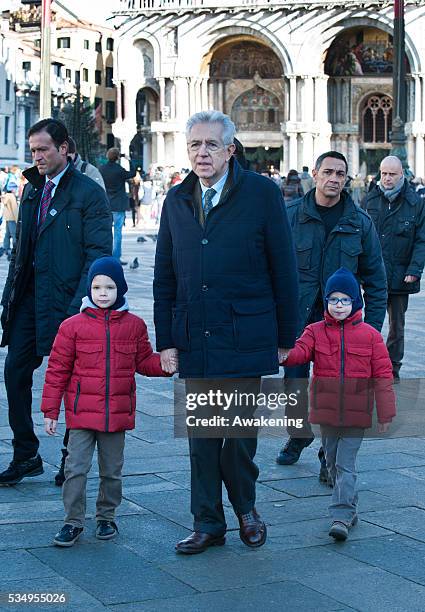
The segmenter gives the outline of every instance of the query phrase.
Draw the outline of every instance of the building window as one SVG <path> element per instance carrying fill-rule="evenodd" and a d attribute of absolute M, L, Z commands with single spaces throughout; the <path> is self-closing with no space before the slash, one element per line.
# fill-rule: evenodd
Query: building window
<path fill-rule="evenodd" d="M 6 79 L 5 86 L 5 100 L 8 101 L 10 100 L 10 93 L 11 85 L 11 81 L 10 79 Z"/>
<path fill-rule="evenodd" d="M 89 41 L 90 40 L 84 40 L 84 49 L 88 50 L 90 48 Z"/>
<path fill-rule="evenodd" d="M 53 64 L 54 70 L 54 74 L 55 76 L 60 78 L 62 75 L 62 65 L 57 63 L 55 63 Z"/>
<path fill-rule="evenodd" d="M 114 87 L 113 80 L 113 68 L 111 67 L 106 67 L 105 72 L 105 86 L 109 88 L 110 88 Z"/>
<path fill-rule="evenodd" d="M 99 53 L 103 52 L 102 51 L 102 45 L 101 41 L 97 41 L 95 44 L 95 51 Z"/>
<path fill-rule="evenodd" d="M 108 133 L 107 136 L 107 147 L 108 149 L 114 147 L 115 145 L 115 138 L 113 134 L 112 133 Z"/>
<path fill-rule="evenodd" d="M 115 102 L 113 101 L 106 101 L 105 114 L 106 120 L 109 124 L 114 122 L 116 118 L 115 113 Z"/>
<path fill-rule="evenodd" d="M 100 85 L 102 84 L 101 70 L 95 70 L 95 84 Z"/>
<path fill-rule="evenodd" d="M 101 107 L 100 110 L 102 110 L 102 98 L 98 97 L 95 97 L 94 100 L 94 107 L 96 110 L 99 106 Z"/>
<path fill-rule="evenodd" d="M 66 79 L 67 79 L 71 80 L 72 76 L 71 69 L 66 69 L 65 74 L 66 72 Z"/>
<path fill-rule="evenodd" d="M 9 141 L 9 129 L 10 117 L 6 116 L 5 118 L 4 129 L 4 144 L 7 145 Z"/>
<path fill-rule="evenodd" d="M 70 37 L 63 37 L 57 39 L 57 48 L 70 48 L 71 46 L 71 41 Z"/>
<path fill-rule="evenodd" d="M 27 72 L 31 70 L 31 62 L 29 61 L 24 61 L 22 64 L 22 68 L 24 72 Z"/>
<path fill-rule="evenodd" d="M 84 68 L 83 69 L 83 81 L 88 82 L 89 78 L 88 80 L 88 69 Z"/>
<path fill-rule="evenodd" d="M 41 46 L 41 39 L 35 39 L 34 42 L 34 46 L 38 48 L 42 47 Z"/>
<path fill-rule="evenodd" d="M 114 42 L 113 38 L 107 38 L 106 45 L 106 49 L 109 51 L 113 51 L 114 47 Z"/>
<path fill-rule="evenodd" d="M 391 141 L 389 137 L 392 126 L 392 100 L 389 96 L 374 94 L 367 99 L 362 112 L 362 138 L 364 143 L 373 144 L 382 143 L 387 144 Z"/>

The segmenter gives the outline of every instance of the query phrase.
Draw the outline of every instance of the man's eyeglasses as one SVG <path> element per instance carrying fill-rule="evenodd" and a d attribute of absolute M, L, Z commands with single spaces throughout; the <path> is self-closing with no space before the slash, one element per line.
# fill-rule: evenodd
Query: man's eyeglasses
<path fill-rule="evenodd" d="M 334 306 L 336 306 L 339 302 L 343 306 L 347 306 L 352 305 L 353 301 L 354 300 L 350 297 L 336 298 L 338 297 L 330 297 L 325 300 L 330 304 Z"/>
<path fill-rule="evenodd" d="M 224 148 L 225 145 L 218 143 L 214 141 L 193 141 L 188 143 L 188 148 L 190 152 L 195 152 L 199 151 L 204 144 L 206 149 L 209 153 L 214 153 L 219 151 L 219 150 Z"/>

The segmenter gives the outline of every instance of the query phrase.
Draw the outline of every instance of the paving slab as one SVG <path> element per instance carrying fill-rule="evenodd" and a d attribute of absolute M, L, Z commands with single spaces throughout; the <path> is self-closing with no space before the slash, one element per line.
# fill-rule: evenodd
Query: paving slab
<path fill-rule="evenodd" d="M 110 542 L 104 542 L 99 545 L 86 544 L 83 548 L 77 545 L 69 549 L 48 548 L 35 548 L 30 552 L 43 563 L 51 568 L 106 605 L 136 601 L 140 601 L 164 597 L 175 597 L 190 594 L 194 592 L 190 586 L 142 559 L 132 551 L 120 545 Z"/>

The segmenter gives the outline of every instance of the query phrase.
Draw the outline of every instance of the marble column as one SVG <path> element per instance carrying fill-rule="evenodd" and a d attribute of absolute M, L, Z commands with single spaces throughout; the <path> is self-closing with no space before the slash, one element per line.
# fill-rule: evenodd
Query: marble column
<path fill-rule="evenodd" d="M 195 83 L 196 79 L 194 77 L 190 77 L 188 78 L 189 90 L 189 115 L 195 114 L 196 110 L 196 100 Z"/>
<path fill-rule="evenodd" d="M 340 137 L 340 143 L 341 141 L 340 148 L 341 146 L 340 151 L 347 159 L 348 155 L 348 137 L 346 134 L 342 134 Z"/>
<path fill-rule="evenodd" d="M 290 105 L 289 122 L 297 122 L 297 75 L 289 75 L 290 89 Z"/>
<path fill-rule="evenodd" d="M 157 164 L 164 165 L 165 163 L 165 150 L 164 133 L 162 132 L 157 132 L 156 135 L 156 159 L 154 160 Z"/>
<path fill-rule="evenodd" d="M 164 109 L 165 103 L 165 78 L 161 77 L 157 80 L 159 81 L 160 93 L 160 108 L 161 118 L 163 118 Z"/>
<path fill-rule="evenodd" d="M 327 88 L 328 76 L 323 74 L 315 77 L 314 84 L 315 84 L 314 91 L 315 96 L 314 113 L 314 121 L 321 123 L 328 122 L 328 92 Z"/>
<path fill-rule="evenodd" d="M 223 112 L 224 106 L 224 85 L 223 81 L 219 81 L 217 89 L 218 89 L 217 110 L 219 110 Z"/>
<path fill-rule="evenodd" d="M 289 165 L 289 139 L 288 137 L 285 133 L 283 136 L 283 174 L 286 176 L 288 173 L 290 168 Z"/>
<path fill-rule="evenodd" d="M 425 178 L 425 142 L 423 134 L 417 134 L 415 142 L 415 160 L 414 173 L 416 177 Z"/>
<path fill-rule="evenodd" d="M 313 133 L 302 133 L 302 165 L 307 165 L 310 169 L 314 164 L 313 141 Z"/>
<path fill-rule="evenodd" d="M 188 82 L 185 77 L 177 77 L 175 81 L 176 93 L 176 118 L 186 121 L 190 114 L 189 103 L 189 95 Z"/>
<path fill-rule="evenodd" d="M 415 123 L 421 123 L 422 105 L 421 80 L 419 74 L 414 74 L 414 81 L 415 85 L 414 90 L 414 119 Z"/>
<path fill-rule="evenodd" d="M 353 177 L 359 173 L 360 167 L 359 155 L 360 155 L 359 143 L 359 139 L 357 135 L 351 134 L 349 137 L 349 147 L 350 155 L 349 172 Z"/>
<path fill-rule="evenodd" d="M 290 169 L 298 169 L 298 135 L 296 132 L 292 132 L 288 134 L 289 136 L 289 163 Z"/>
<path fill-rule="evenodd" d="M 313 77 L 309 76 L 304 76 L 303 107 L 303 114 L 302 121 L 305 123 L 312 123 L 314 115 L 314 86 Z"/>
<path fill-rule="evenodd" d="M 411 170 L 415 167 L 414 161 L 415 159 L 415 147 L 414 143 L 413 138 L 412 136 L 409 136 L 407 140 L 407 150 L 408 164 Z"/>
<path fill-rule="evenodd" d="M 422 73 L 421 77 L 422 85 L 422 110 L 421 119 L 424 124 L 425 122 L 425 73 Z"/>
<path fill-rule="evenodd" d="M 209 106 L 208 89 L 208 78 L 204 76 L 201 80 L 201 106 L 202 110 L 208 110 Z"/>
<path fill-rule="evenodd" d="M 170 118 L 175 120 L 176 116 L 176 85 L 174 79 L 172 79 L 170 83 Z"/>
<path fill-rule="evenodd" d="M 213 82 L 209 80 L 208 83 L 208 106 L 209 110 L 211 110 L 215 108 L 215 103 L 214 88 L 214 84 Z"/>

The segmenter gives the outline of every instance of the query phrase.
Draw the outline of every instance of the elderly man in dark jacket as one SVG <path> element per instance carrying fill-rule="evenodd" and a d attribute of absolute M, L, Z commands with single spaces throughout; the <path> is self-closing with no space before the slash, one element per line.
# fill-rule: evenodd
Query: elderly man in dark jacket
<path fill-rule="evenodd" d="M 294 344 L 297 325 L 297 275 L 290 228 L 280 190 L 274 183 L 252 172 L 244 171 L 233 157 L 234 125 L 227 116 L 217 111 L 206 111 L 192 116 L 187 123 L 187 147 L 193 170 L 182 183 L 169 191 L 163 207 L 157 245 L 154 282 L 154 315 L 157 345 L 164 370 L 171 371 L 178 352 L 180 377 L 194 379 L 186 382 L 186 389 L 194 393 L 221 389 L 216 379 L 229 379 L 232 389 L 246 388 L 246 377 L 252 378 L 251 391 L 259 393 L 261 376 L 277 373 L 279 360 Z M 194 533 L 176 545 L 177 552 L 188 554 L 200 553 L 210 546 L 224 544 L 226 527 L 222 503 L 222 482 L 226 485 L 229 498 L 239 519 L 241 540 L 249 546 L 258 547 L 266 541 L 266 528 L 255 509 L 255 484 L 259 473 L 254 461 L 257 438 L 189 438 L 192 471 L 191 508 L 194 518 Z"/>
<path fill-rule="evenodd" d="M 293 233 L 296 251 L 300 284 L 300 297 L 299 304 L 300 318 L 298 332 L 300 335 L 307 324 L 323 319 L 324 308 L 323 301 L 325 285 L 329 277 L 342 266 L 352 272 L 363 286 L 365 303 L 365 321 L 380 331 L 384 320 L 387 296 L 385 270 L 378 237 L 373 223 L 368 215 L 354 203 L 344 188 L 348 169 L 345 157 L 337 152 L 331 151 L 318 156 L 313 173 L 315 187 L 300 200 L 287 205 L 288 215 Z M 310 365 L 284 369 L 288 385 L 294 384 L 299 392 L 296 409 L 298 418 L 304 417 L 305 428 L 301 437 L 296 430 L 288 430 L 291 436 L 277 457 L 277 462 L 283 466 L 297 462 L 303 449 L 311 444 L 314 438 L 306 417 L 308 409 L 307 384 Z M 320 480 L 327 479 L 326 464 L 322 450 L 320 450 L 321 469 Z M 290 379 L 307 379 L 305 384 L 298 380 L 291 383 Z"/>
<path fill-rule="evenodd" d="M 112 246 L 111 215 L 104 190 L 92 180 L 75 169 L 71 159 L 67 158 L 68 134 L 65 125 L 55 119 L 45 119 L 32 126 L 28 135 L 35 166 L 25 171 L 24 175 L 29 182 L 25 187 L 19 211 L 16 245 L 13 250 L 7 278 L 1 302 L 3 309 L 1 319 L 3 330 L 1 346 L 9 346 L 5 364 L 5 380 L 9 410 L 9 420 L 13 433 L 13 460 L 8 468 L 0 474 L 0 484 L 14 484 L 26 477 L 43 473 L 42 460 L 38 453 L 39 442 L 35 434 L 31 416 L 33 371 L 41 365 L 44 356 L 48 355 L 60 324 L 66 318 L 79 312 L 86 290 L 88 269 L 93 260 L 103 255 L 110 255 Z"/>
<path fill-rule="evenodd" d="M 405 315 L 408 305 L 409 294 L 420 292 L 420 283 L 425 261 L 425 203 L 405 179 L 401 162 L 396 156 L 387 156 L 380 164 L 380 180 L 368 194 L 365 200 L 365 208 L 374 222 L 380 239 L 387 277 L 388 289 L 388 301 L 387 308 L 389 319 L 389 332 L 387 340 L 387 346 L 392 363 L 394 382 L 399 382 L 399 374 L 404 354 L 404 337 Z"/>
<path fill-rule="evenodd" d="M 120 155 L 119 149 L 115 148 L 110 148 L 107 152 L 107 156 L 108 162 L 99 168 L 102 176 L 113 216 L 113 225 L 114 229 L 113 242 L 113 251 L 112 255 L 119 260 L 122 265 L 126 265 L 128 263 L 121 261 L 122 228 L 125 222 L 125 218 L 126 212 L 129 208 L 129 195 L 126 191 L 126 182 L 137 174 L 135 170 L 126 171 L 118 162 Z"/>

